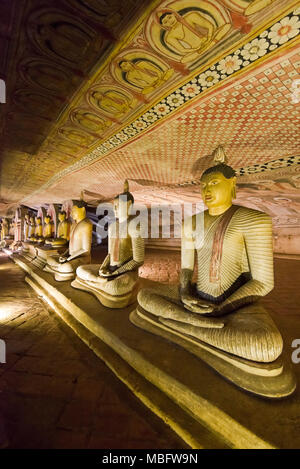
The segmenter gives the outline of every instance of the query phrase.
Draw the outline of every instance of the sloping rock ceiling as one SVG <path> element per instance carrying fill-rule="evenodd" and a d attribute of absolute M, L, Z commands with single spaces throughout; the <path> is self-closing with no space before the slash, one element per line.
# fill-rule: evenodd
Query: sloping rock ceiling
<path fill-rule="evenodd" d="M 91 203 L 109 199 L 121 189 L 124 178 L 128 178 L 137 201 L 149 204 L 191 201 L 199 198 L 198 180 L 201 173 L 211 162 L 211 153 L 219 145 L 223 145 L 232 165 L 237 171 L 239 188 L 238 199 L 240 203 L 267 211 L 280 226 L 300 226 L 300 194 L 299 114 L 300 88 L 299 9 L 293 0 L 234 0 L 124 1 L 76 0 L 15 2 L 8 0 L 0 3 L 2 56 L 0 62 L 0 78 L 5 79 L 7 87 L 7 103 L 0 104 L 1 162 L 0 208 L 3 213 L 21 203 L 32 207 L 78 197 L 82 190 Z"/>

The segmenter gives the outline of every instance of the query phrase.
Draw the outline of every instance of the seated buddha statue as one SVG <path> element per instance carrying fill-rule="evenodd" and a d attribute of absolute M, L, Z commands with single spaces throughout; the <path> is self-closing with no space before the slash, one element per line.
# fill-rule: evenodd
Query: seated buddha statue
<path fill-rule="evenodd" d="M 205 361 L 219 373 L 243 389 L 266 397 L 279 398 L 291 394 L 295 388 L 295 380 L 289 368 L 289 363 L 282 359 L 283 342 L 280 332 L 260 300 L 273 289 L 273 258 L 271 218 L 266 213 L 232 204 L 235 195 L 236 179 L 234 170 L 226 164 L 225 154 L 221 163 L 218 151 L 218 163 L 205 171 L 201 178 L 201 190 L 203 199 L 208 209 L 185 220 L 182 226 L 181 263 L 180 286 L 159 285 L 155 287 L 141 289 L 138 295 L 138 308 L 131 313 L 130 319 L 137 326 L 166 338 L 183 347 Z M 197 283 L 192 282 L 195 264 L 197 258 Z"/>
<path fill-rule="evenodd" d="M 32 214 L 29 219 L 28 237 L 27 241 L 32 242 L 34 242 L 35 234 L 35 218 Z"/>
<path fill-rule="evenodd" d="M 82 199 L 77 201 L 73 201 L 73 205 L 71 214 L 72 218 L 75 222 L 71 229 L 69 246 L 67 250 L 61 255 L 52 256 L 48 257 L 47 263 L 43 270 L 52 273 L 57 281 L 63 281 L 73 279 L 75 276 L 76 268 L 80 265 L 90 263 L 91 259 L 92 228 L 92 224 L 86 215 L 86 204 Z"/>
<path fill-rule="evenodd" d="M 27 240 L 28 239 L 28 235 L 30 222 L 30 217 L 28 213 L 26 213 L 24 217 L 24 232 L 23 236 L 24 240 Z"/>
<path fill-rule="evenodd" d="M 40 217 L 35 217 L 35 226 L 34 233 L 30 238 L 32 242 L 41 243 L 44 241 L 43 232 L 42 218 Z"/>
<path fill-rule="evenodd" d="M 70 237 L 70 229 L 71 225 L 70 221 L 66 219 L 66 212 L 64 211 L 60 211 L 58 215 L 59 222 L 57 230 L 57 237 L 55 238 L 50 238 L 45 241 L 45 244 L 54 247 L 58 247 L 66 245 L 69 241 Z"/>
<path fill-rule="evenodd" d="M 105 306 L 112 308 L 121 308 L 133 303 L 136 299 L 138 284 L 138 268 L 144 263 L 144 241 L 140 234 L 139 229 L 135 230 L 131 224 L 132 218 L 129 217 L 130 209 L 134 201 L 133 195 L 129 191 L 128 182 L 125 181 L 123 193 L 118 195 L 114 200 L 115 221 L 109 225 L 108 232 L 108 253 L 101 265 L 82 265 L 76 269 L 76 278 L 71 285 L 75 288 L 84 290 L 93 293 L 100 302 Z"/>

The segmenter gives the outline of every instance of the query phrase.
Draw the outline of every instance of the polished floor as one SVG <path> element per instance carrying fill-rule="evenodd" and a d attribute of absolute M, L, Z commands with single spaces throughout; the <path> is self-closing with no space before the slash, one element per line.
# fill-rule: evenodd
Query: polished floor
<path fill-rule="evenodd" d="M 1 420 L 4 420 L 5 430 L 9 443 L 9 448 L 145 448 L 182 448 L 187 447 L 165 424 L 144 407 L 112 373 L 55 314 L 47 310 L 44 304 L 24 281 L 24 272 L 4 255 L 0 253 L 0 338 L 5 340 L 7 347 L 7 364 L 0 364 L 0 448 L 5 439 L 1 429 Z"/>

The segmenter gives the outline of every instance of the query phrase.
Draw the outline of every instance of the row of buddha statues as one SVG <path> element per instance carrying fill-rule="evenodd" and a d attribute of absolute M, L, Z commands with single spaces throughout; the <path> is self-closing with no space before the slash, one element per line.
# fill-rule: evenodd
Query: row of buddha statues
<path fill-rule="evenodd" d="M 50 215 L 48 213 L 44 218 L 44 223 L 42 223 L 42 217 L 28 214 L 29 213 L 25 214 L 24 227 L 24 237 L 25 241 L 32 242 L 43 243 L 51 245 L 62 245 L 66 244 L 69 240 L 70 232 L 70 228 L 71 222 L 66 219 L 66 211 L 60 211 L 58 215 L 59 222 L 57 232 L 57 237 L 53 238 L 54 230 L 53 226 L 53 222 Z"/>
<path fill-rule="evenodd" d="M 180 285 L 169 285 L 152 282 L 150 286 L 139 289 L 139 267 L 143 265 L 145 252 L 144 240 L 130 213 L 134 200 L 126 181 L 123 192 L 114 198 L 115 220 L 108 226 L 108 253 L 101 265 L 91 263 L 92 225 L 86 213 L 86 205 L 83 200 L 73 201 L 71 217 L 74 221 L 69 234 L 65 224 L 64 213 L 60 213 L 61 230 L 55 240 L 46 226 L 50 223 L 46 219 L 43 233 L 38 219 L 34 231 L 32 225 L 28 226 L 27 240 L 38 242 L 42 239 L 53 247 L 58 243 L 69 242 L 65 252 L 48 256 L 44 271 L 52 274 L 57 281 L 71 280 L 72 287 L 91 293 L 107 308 L 123 308 L 138 301 L 130 314 L 130 321 L 137 327 L 174 343 L 205 361 L 222 375 L 243 389 L 262 396 L 276 398 L 291 395 L 296 385 L 294 377 L 283 355 L 283 339 L 275 323 L 260 301 L 274 288 L 272 222 L 270 216 L 262 212 L 234 204 L 236 185 L 235 172 L 217 152 L 215 164 L 206 170 L 201 177 L 201 192 L 206 208 L 203 215 L 202 234 L 197 227 L 197 214 L 185 220 L 182 225 Z M 196 282 L 193 281 L 196 267 Z"/>

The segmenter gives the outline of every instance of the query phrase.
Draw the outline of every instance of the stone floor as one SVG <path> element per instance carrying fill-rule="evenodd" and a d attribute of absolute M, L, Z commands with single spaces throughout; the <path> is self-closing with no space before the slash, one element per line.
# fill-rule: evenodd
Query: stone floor
<path fill-rule="evenodd" d="M 23 271 L 1 253 L 0 258 L 0 338 L 5 340 L 7 345 L 7 364 L 0 364 L 0 434 L 1 432 L 1 415 L 4 420 L 10 448 L 145 448 L 149 449 L 172 448 L 182 448 L 187 447 L 178 437 L 135 398 L 129 391 L 59 318 L 45 308 L 44 304 L 25 283 Z"/>

